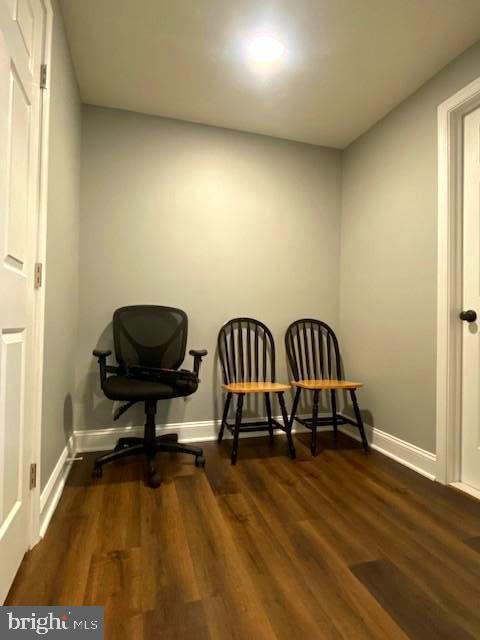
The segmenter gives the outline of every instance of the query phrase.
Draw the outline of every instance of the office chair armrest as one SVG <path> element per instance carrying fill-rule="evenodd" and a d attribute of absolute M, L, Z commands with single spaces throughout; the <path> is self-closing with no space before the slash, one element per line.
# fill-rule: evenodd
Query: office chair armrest
<path fill-rule="evenodd" d="M 100 371 L 101 384 L 103 385 L 107 377 L 107 373 L 118 373 L 118 367 L 110 366 L 106 365 L 106 358 L 112 354 L 111 350 L 101 350 L 95 349 L 92 353 L 98 360 Z"/>
<path fill-rule="evenodd" d="M 102 350 L 94 349 L 92 353 L 95 358 L 96 356 L 99 360 L 104 359 L 104 360 L 113 353 L 112 352 L 111 350 Z"/>
<path fill-rule="evenodd" d="M 194 357 L 194 373 L 198 376 L 202 359 L 202 358 L 206 356 L 208 352 L 204 349 L 200 350 L 195 350 L 193 349 L 189 351 L 189 354 Z"/>

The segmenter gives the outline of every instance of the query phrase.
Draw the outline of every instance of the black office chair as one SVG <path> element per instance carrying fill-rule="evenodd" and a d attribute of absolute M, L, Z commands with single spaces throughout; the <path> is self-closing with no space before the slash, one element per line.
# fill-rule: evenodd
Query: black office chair
<path fill-rule="evenodd" d="M 179 444 L 177 434 L 156 436 L 155 418 L 157 401 L 192 395 L 197 390 L 199 382 L 198 375 L 202 358 L 207 355 L 207 350 L 189 350 L 194 359 L 193 371 L 179 370 L 185 356 L 188 327 L 187 315 L 179 309 L 162 306 L 140 305 L 119 308 L 113 314 L 113 330 L 115 353 L 118 366 L 108 366 L 106 360 L 112 351 L 94 350 L 93 355 L 98 358 L 102 390 L 108 399 L 127 402 L 114 413 L 114 420 L 118 419 L 125 411 L 138 402 L 144 402 L 146 418 L 144 437 L 127 437 L 119 439 L 114 451 L 97 457 L 95 461 L 92 476 L 96 478 L 101 477 L 103 464 L 133 455 L 144 454 L 147 460 L 149 486 L 158 487 L 161 481 L 155 467 L 155 456 L 157 452 L 176 452 L 194 455 L 196 466 L 205 466 L 202 449 Z"/>

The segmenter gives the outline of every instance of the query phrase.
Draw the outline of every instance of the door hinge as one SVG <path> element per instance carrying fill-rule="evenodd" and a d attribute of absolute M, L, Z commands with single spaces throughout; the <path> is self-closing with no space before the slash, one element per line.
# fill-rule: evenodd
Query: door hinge
<path fill-rule="evenodd" d="M 30 490 L 36 488 L 37 480 L 37 467 L 36 463 L 32 463 L 30 466 L 30 479 L 29 486 Z"/>
<path fill-rule="evenodd" d="M 42 286 L 43 278 L 43 267 L 42 263 L 38 262 L 36 264 L 35 262 L 34 279 L 34 285 L 36 289 L 41 287 Z"/>
<path fill-rule="evenodd" d="M 40 88 L 42 89 L 46 89 L 47 87 L 47 66 L 46 64 L 42 64 L 40 70 Z"/>

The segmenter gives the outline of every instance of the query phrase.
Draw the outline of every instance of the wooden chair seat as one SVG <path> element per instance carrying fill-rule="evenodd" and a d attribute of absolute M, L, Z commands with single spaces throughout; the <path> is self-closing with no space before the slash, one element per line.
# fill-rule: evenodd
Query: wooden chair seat
<path fill-rule="evenodd" d="M 278 393 L 287 391 L 290 389 L 290 385 L 273 382 L 267 382 L 255 381 L 253 382 L 236 382 L 222 385 L 225 390 L 230 393 L 237 394 L 273 393 Z"/>
<path fill-rule="evenodd" d="M 362 388 L 363 383 L 344 380 L 320 379 L 305 379 L 301 380 L 291 382 L 292 386 L 310 390 L 348 390 Z"/>

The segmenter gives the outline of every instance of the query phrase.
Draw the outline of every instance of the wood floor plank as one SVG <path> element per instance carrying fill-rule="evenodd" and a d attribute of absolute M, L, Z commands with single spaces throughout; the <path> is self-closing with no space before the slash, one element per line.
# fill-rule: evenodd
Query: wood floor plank
<path fill-rule="evenodd" d="M 424 540 L 416 529 L 408 526 L 402 518 L 402 514 L 384 507 L 389 501 L 381 500 L 368 488 L 368 480 L 356 478 L 354 470 L 350 475 L 353 481 L 350 487 L 351 496 L 338 492 L 338 485 L 345 476 L 345 470 L 341 467 L 340 475 L 336 478 L 333 471 L 328 475 L 317 473 L 317 480 L 323 484 L 326 492 L 330 492 L 332 499 L 336 499 L 345 511 L 349 510 L 354 523 L 355 531 L 365 539 L 369 537 L 376 540 L 384 556 L 392 559 L 415 581 L 428 592 L 430 597 L 440 605 L 446 606 L 456 621 L 470 631 L 475 637 L 480 635 L 480 614 L 476 607 L 472 607 L 472 602 L 478 601 L 478 584 L 474 581 L 466 580 L 462 570 L 463 562 L 459 565 L 448 558 L 450 547 L 439 543 L 434 537 Z"/>
<path fill-rule="evenodd" d="M 403 575 L 394 564 L 387 560 L 377 560 L 352 567 L 352 572 L 369 590 L 383 607 L 397 622 L 411 640 L 474 640 L 472 636 L 453 622 L 445 611 L 430 599 L 427 594 L 420 589 Z"/>
<path fill-rule="evenodd" d="M 276 539 L 281 543 L 290 562 L 295 564 L 310 595 L 314 598 L 316 607 L 323 612 L 338 635 L 346 640 L 352 638 L 365 639 L 404 638 L 403 634 L 393 622 L 368 595 L 361 590 L 356 582 L 352 580 L 347 567 L 340 559 L 329 554 L 329 550 L 311 541 L 304 528 L 309 523 L 300 518 L 295 519 L 290 508 L 287 489 L 283 488 L 282 501 L 283 510 L 277 506 L 273 510 L 270 498 L 275 491 L 279 482 L 272 482 L 271 486 L 267 487 L 268 480 L 259 461 L 255 467 L 252 461 L 247 468 L 245 464 L 242 472 L 245 486 L 249 487 L 250 497 L 274 532 Z M 365 622 L 365 618 L 375 622 L 370 628 Z M 260 492 L 258 478 L 263 477 Z M 254 482 L 249 482 L 251 477 L 257 478 Z"/>
<path fill-rule="evenodd" d="M 202 602 L 198 601 L 172 607 L 153 610 L 140 613 L 129 617 L 123 616 L 113 621 L 106 628 L 105 639 L 116 638 L 121 638 L 125 640 L 157 639 L 162 640 L 211 640 L 212 636 L 209 631 L 204 609 Z"/>
<path fill-rule="evenodd" d="M 398 473 L 392 474 L 390 468 L 384 466 L 383 456 L 377 454 L 378 463 L 370 466 L 368 460 L 359 456 L 352 456 L 348 454 L 343 457 L 363 473 L 369 468 L 368 477 L 401 496 L 408 496 L 409 501 L 442 527 L 448 530 L 449 534 L 462 539 L 469 536 L 480 535 L 480 511 L 478 501 L 462 493 L 456 498 L 455 493 L 451 488 L 435 483 L 397 463 Z"/>
<path fill-rule="evenodd" d="M 480 553 L 480 536 L 476 536 L 476 537 L 471 538 L 464 541 L 466 545 L 467 545 L 475 551 L 479 553 Z"/>
<path fill-rule="evenodd" d="M 108 491 L 104 491 L 102 510 L 103 518 L 109 523 L 108 527 L 100 528 L 98 532 L 97 548 L 102 551 L 107 551 L 139 547 L 141 543 L 140 529 L 141 525 L 140 510 L 140 494 L 143 484 L 135 480 L 125 480 L 125 475 L 134 477 L 138 475 L 131 472 L 137 469 L 139 465 L 129 465 L 124 461 L 119 461 L 119 464 L 106 469 L 104 482 L 108 482 Z"/>
<path fill-rule="evenodd" d="M 323 493 L 320 483 L 309 483 L 305 481 L 305 468 L 312 464 L 311 462 L 307 464 L 283 465 L 275 469 L 275 478 L 279 480 L 289 478 L 289 482 L 305 497 L 306 503 L 305 516 L 302 520 L 308 518 L 322 534 L 323 538 L 334 546 L 347 565 L 360 563 L 379 558 L 381 554 L 378 546 L 372 538 L 359 536 L 352 520 L 349 516 L 347 510 L 340 508 Z"/>
<path fill-rule="evenodd" d="M 237 543 L 237 547 L 278 638 L 287 640 L 296 635 L 308 638 L 314 637 L 329 639 L 338 639 L 342 637 L 320 607 L 317 606 L 316 596 L 306 589 L 303 576 L 296 566 L 291 560 L 272 529 L 256 508 L 252 508 L 251 504 L 244 495 L 235 494 L 221 497 L 220 507 Z"/>
<path fill-rule="evenodd" d="M 425 506 L 433 504 L 438 514 L 444 511 L 447 506 L 455 512 L 460 519 L 469 521 L 477 531 L 480 526 L 479 501 L 465 493 L 454 490 L 448 486 L 433 482 L 410 469 L 380 454 L 375 453 L 375 463 L 371 470 L 375 474 L 382 474 L 384 479 L 389 478 L 392 483 L 396 485 L 401 484 L 406 488 L 411 490 L 411 495 L 415 495 L 422 499 Z M 356 463 L 362 466 L 368 463 L 368 456 L 365 457 L 356 457 Z"/>
<path fill-rule="evenodd" d="M 166 609 L 147 612 L 143 617 L 143 637 L 148 638 L 156 638 L 164 640 L 208 640 L 212 637 L 209 633 L 206 612 L 202 602 L 191 602 L 185 605 L 173 607 Z"/>
<path fill-rule="evenodd" d="M 51 525 L 43 541 L 26 556 L 9 593 L 8 601 L 20 605 L 80 605 L 84 602 L 86 582 L 90 567 L 91 553 L 98 528 L 99 520 L 97 515 L 81 516 L 71 516 L 58 517 Z"/>
<path fill-rule="evenodd" d="M 175 478 L 175 483 L 182 508 L 184 525 L 187 533 L 188 544 L 201 597 L 207 599 L 206 607 L 211 603 L 210 597 L 220 595 L 227 614 L 228 626 L 236 637 L 247 640 L 253 637 L 266 640 L 275 638 L 275 634 L 265 612 L 258 602 L 253 584 L 242 562 L 228 528 L 224 521 L 206 476 L 202 475 Z M 211 607 L 206 611 L 214 616 L 217 608 Z"/>
<path fill-rule="evenodd" d="M 84 600 L 85 605 L 94 605 L 98 602 L 102 602 L 105 609 L 105 621 L 107 625 L 111 623 L 115 616 L 116 611 L 122 608 L 126 616 L 131 616 L 145 609 L 142 602 L 143 586 L 147 593 L 153 585 L 143 571 L 144 550 L 138 547 L 120 550 L 100 552 L 92 556 Z M 120 603 L 124 603 L 121 608 Z"/>
<path fill-rule="evenodd" d="M 141 494 L 141 534 L 142 548 L 151 550 L 151 553 L 144 553 L 150 559 L 149 566 L 149 572 L 153 574 L 152 578 L 162 576 L 162 584 L 161 589 L 154 589 L 150 597 L 152 604 L 151 609 L 155 608 L 156 598 L 160 597 L 163 602 L 168 598 L 170 601 L 187 603 L 200 600 L 200 594 L 188 545 L 187 535 L 182 516 L 182 509 L 178 497 L 175 483 L 173 479 L 163 483 L 158 492 L 145 487 Z M 182 469 L 177 477 L 191 474 L 185 474 Z M 164 553 L 167 548 L 169 553 Z"/>
<path fill-rule="evenodd" d="M 83 461 L 75 463 L 45 538 L 26 555 L 8 597 L 7 604 L 95 604 L 104 605 L 108 640 L 140 639 L 283 640 L 298 636 L 311 640 L 383 640 L 480 638 L 480 503 L 430 481 L 375 452 L 366 456 L 356 442 L 341 434 L 336 449 L 331 431 L 319 433 L 319 456 L 312 458 L 309 452 L 309 433 L 296 436 L 297 460 L 288 459 L 284 438 L 243 438 L 236 467 L 230 465 L 230 444 L 204 443 L 207 470 L 197 469 L 189 456 L 159 455 L 158 464 L 163 483 L 156 491 L 146 487 L 144 461 L 140 458 L 107 466 L 102 480 L 93 481 L 89 475 L 94 454 L 85 454 Z"/>
<path fill-rule="evenodd" d="M 396 492 L 392 491 L 382 483 L 377 482 L 367 474 L 360 472 L 344 459 L 339 464 L 336 473 L 348 472 L 356 482 L 356 489 L 362 490 L 367 498 L 375 500 L 378 509 L 392 524 L 402 530 L 407 538 L 413 538 L 418 546 L 423 547 L 424 552 L 432 554 L 442 566 L 442 568 L 458 575 L 468 588 L 480 598 L 480 557 L 469 550 L 465 551 L 465 547 L 457 537 L 451 533 L 447 525 L 440 527 L 438 520 L 411 498 L 407 500 Z"/>
<path fill-rule="evenodd" d="M 350 476 L 349 483 L 356 496 L 360 500 L 365 496 L 376 511 L 381 514 L 395 526 L 403 530 L 407 535 L 415 531 L 417 541 L 429 544 L 430 549 L 439 553 L 442 544 L 448 544 L 450 549 L 450 555 L 442 560 L 457 569 L 456 559 L 470 574 L 468 579 L 474 587 L 478 585 L 478 578 L 480 574 L 480 565 L 474 553 L 469 560 L 462 543 L 455 537 L 451 535 L 447 527 L 441 527 L 428 513 L 426 509 L 421 509 L 412 498 L 407 500 L 384 484 L 375 480 L 371 475 L 360 471 L 346 459 L 338 456 L 336 465 L 332 470 L 332 477 L 337 485 L 346 486 L 345 476 Z"/>

